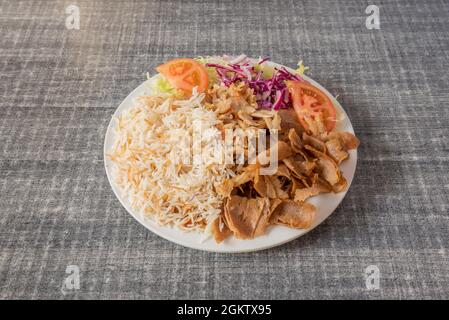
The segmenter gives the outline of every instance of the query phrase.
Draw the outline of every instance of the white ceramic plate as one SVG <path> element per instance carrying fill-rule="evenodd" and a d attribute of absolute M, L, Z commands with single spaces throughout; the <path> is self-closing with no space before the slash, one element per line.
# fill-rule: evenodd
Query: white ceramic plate
<path fill-rule="evenodd" d="M 106 155 L 113 145 L 114 134 L 116 121 L 111 120 L 106 133 L 104 147 L 104 157 L 105 167 L 108 179 L 115 194 L 123 206 L 135 219 L 152 232 L 168 240 L 183 246 L 206 251 L 232 253 L 257 251 L 280 245 L 295 239 L 305 234 L 323 222 L 326 218 L 330 216 L 344 198 L 350 186 L 354 176 L 357 160 L 357 150 L 350 150 L 350 158 L 342 163 L 341 169 L 348 182 L 348 188 L 343 192 L 335 194 L 333 193 L 321 194 L 307 200 L 318 208 L 315 221 L 311 228 L 301 230 L 289 228 L 281 226 L 271 226 L 264 235 L 251 240 L 241 240 L 231 237 L 218 245 L 213 238 L 204 240 L 204 235 L 194 232 L 187 232 L 172 227 L 162 226 L 148 218 L 143 216 L 131 208 L 129 203 L 113 180 L 112 178 L 111 169 L 113 165 Z M 336 130 L 354 133 L 352 125 L 346 113 L 337 100 L 324 88 L 319 84 L 308 77 L 302 76 L 308 81 L 319 88 L 328 95 L 344 119 L 337 124 Z M 136 99 L 140 96 L 151 92 L 149 86 L 144 82 L 131 92 L 119 106 L 115 111 L 114 116 L 118 116 L 125 110 L 132 108 Z M 270 62 L 272 66 L 281 66 Z M 286 69 L 293 73 L 291 68 Z"/>

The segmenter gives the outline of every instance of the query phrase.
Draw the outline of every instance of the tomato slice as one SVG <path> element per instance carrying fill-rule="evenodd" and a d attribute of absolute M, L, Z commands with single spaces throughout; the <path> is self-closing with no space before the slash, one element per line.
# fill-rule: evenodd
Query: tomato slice
<path fill-rule="evenodd" d="M 170 84 L 174 87 L 181 90 L 187 95 L 191 95 L 193 87 L 198 87 L 198 92 L 203 92 L 207 90 L 209 83 L 206 68 L 201 64 L 193 59 L 187 58 L 181 58 L 172 60 L 161 65 L 156 68 L 157 71 L 166 77 Z"/>
<path fill-rule="evenodd" d="M 306 131 L 310 128 L 306 122 L 323 120 L 325 130 L 329 132 L 334 129 L 336 122 L 336 110 L 333 104 L 326 94 L 316 87 L 310 84 L 303 82 L 288 80 L 286 83 L 293 101 L 293 106 L 298 116 L 299 121 Z"/>

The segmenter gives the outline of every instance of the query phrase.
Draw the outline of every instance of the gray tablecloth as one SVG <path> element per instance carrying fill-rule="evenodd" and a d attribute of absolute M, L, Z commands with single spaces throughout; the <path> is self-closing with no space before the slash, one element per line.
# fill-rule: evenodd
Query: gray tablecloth
<path fill-rule="evenodd" d="M 449 1 L 223 1 L 15 1 L 2 0 L 0 9 L 0 298 L 66 299 L 123 298 L 249 298 L 286 299 L 309 298 L 449 298 L 449 179 L 449 100 L 448 83 L 449 35 L 448 31 Z M 348 114 L 361 141 L 356 177 L 345 199 L 332 216 L 312 232 L 283 246 L 255 253 L 229 255 L 196 251 L 173 244 L 153 234 L 137 223 L 122 207 L 109 186 L 103 166 L 103 142 L 107 125 L 118 104 L 161 62 L 179 56 L 213 55 L 222 53 L 272 57 L 274 61 L 293 66 L 302 58 L 311 69 L 310 75 L 338 97 Z M 380 29 L 367 29 L 365 9 L 370 3 L 380 8 Z M 67 28 L 75 11 L 66 8 L 73 3 L 79 7 L 80 30 Z M 366 279 L 368 265 L 375 273 Z M 379 283 L 373 280 L 378 271 Z M 79 273 L 79 289 L 75 277 Z"/>

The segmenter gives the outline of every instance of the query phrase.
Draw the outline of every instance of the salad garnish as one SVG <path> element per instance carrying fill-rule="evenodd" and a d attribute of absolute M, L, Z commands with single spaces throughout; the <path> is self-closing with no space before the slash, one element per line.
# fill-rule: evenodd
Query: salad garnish
<path fill-rule="evenodd" d="M 261 108 L 277 110 L 290 107 L 291 101 L 285 81 L 290 80 L 302 82 L 304 81 L 299 74 L 294 74 L 290 72 L 284 67 L 264 67 L 269 58 L 259 59 L 259 61 L 255 61 L 245 56 L 240 56 L 235 59 L 227 63 L 220 64 L 214 63 L 207 63 L 205 66 L 215 68 L 219 79 L 222 84 L 228 87 L 234 83 L 242 83 L 247 84 L 249 88 L 253 89 L 258 104 Z"/>

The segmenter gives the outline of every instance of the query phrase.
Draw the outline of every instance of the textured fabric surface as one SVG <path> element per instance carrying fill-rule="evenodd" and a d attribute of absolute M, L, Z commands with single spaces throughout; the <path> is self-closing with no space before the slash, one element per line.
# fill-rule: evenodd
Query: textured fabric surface
<path fill-rule="evenodd" d="M 145 298 L 160 299 L 191 298 L 265 298 L 269 299 L 352 298 L 372 299 L 387 298 L 418 299 L 449 298 L 449 138 L 449 96 L 448 87 L 449 35 L 448 30 L 449 2 L 445 0 L 417 1 L 372 1 L 380 10 L 380 30 L 368 30 L 365 26 L 367 1 L 91 1 L 2 1 L 0 9 L 0 299 Z M 179 56 L 215 55 L 224 53 L 271 57 L 275 61 L 294 67 L 301 57 L 311 68 L 310 75 L 336 95 L 347 112 L 361 141 L 358 166 L 353 184 L 344 201 L 329 219 L 306 236 L 279 247 L 255 253 L 230 255 L 196 251 L 173 244 L 149 232 L 126 213 L 109 186 L 103 166 L 103 142 L 106 129 L 114 110 L 130 91 L 143 81 L 146 72 L 165 60 Z M 79 266 L 81 288 L 67 291 L 63 288 L 68 265 Z M 80 10 L 80 30 L 68 30 L 65 25 L 67 5 L 76 3 Z M 380 272 L 380 289 L 368 291 L 365 280 L 365 267 L 376 265 Z"/>

